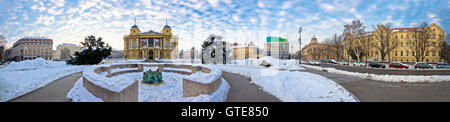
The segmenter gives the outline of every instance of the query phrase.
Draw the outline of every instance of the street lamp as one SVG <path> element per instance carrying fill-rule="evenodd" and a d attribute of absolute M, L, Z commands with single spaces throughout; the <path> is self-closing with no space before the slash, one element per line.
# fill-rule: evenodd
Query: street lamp
<path fill-rule="evenodd" d="M 301 38 L 302 26 L 300 26 L 299 29 L 299 66 L 301 63 L 302 56 L 301 47 Z"/>

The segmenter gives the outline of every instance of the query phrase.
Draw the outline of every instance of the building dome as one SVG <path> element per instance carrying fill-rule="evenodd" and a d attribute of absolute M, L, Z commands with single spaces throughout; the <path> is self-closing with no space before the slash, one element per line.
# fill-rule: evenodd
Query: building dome
<path fill-rule="evenodd" d="M 139 29 L 137 25 L 134 25 L 130 28 L 133 29 Z"/>
<path fill-rule="evenodd" d="M 163 29 L 171 29 L 171 27 L 167 25 L 165 25 Z"/>

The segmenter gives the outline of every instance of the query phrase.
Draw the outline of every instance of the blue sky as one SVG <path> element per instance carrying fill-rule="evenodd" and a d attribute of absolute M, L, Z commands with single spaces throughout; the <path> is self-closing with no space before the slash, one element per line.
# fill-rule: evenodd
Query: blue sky
<path fill-rule="evenodd" d="M 201 0 L 98 0 L 0 0 L 0 33 L 8 39 L 8 46 L 19 39 L 26 36 L 45 36 L 54 40 L 54 47 L 61 43 L 69 43 L 78 44 L 85 36 L 90 35 L 100 36 L 115 49 L 123 50 L 123 36 L 129 33 L 129 30 L 134 23 L 134 18 L 137 17 L 137 24 L 142 31 L 160 31 L 165 24 L 166 17 L 174 33 L 180 37 L 179 47 L 184 50 L 194 46 L 198 48 L 203 40 L 211 33 L 223 35 L 225 41 L 244 43 L 252 41 L 259 46 L 263 47 L 266 36 L 279 36 L 287 38 L 292 45 L 293 51 L 298 49 L 298 27 L 303 25 L 302 40 L 302 45 L 308 44 L 313 34 L 321 41 L 331 36 L 335 33 L 342 33 L 343 25 L 357 19 L 362 21 L 366 25 L 367 30 L 373 30 L 372 25 L 383 23 L 392 23 L 394 27 L 411 27 L 424 22 L 437 24 L 446 30 L 450 30 L 450 1 L 446 0 L 339 0 L 332 1 L 322 0 Z"/>

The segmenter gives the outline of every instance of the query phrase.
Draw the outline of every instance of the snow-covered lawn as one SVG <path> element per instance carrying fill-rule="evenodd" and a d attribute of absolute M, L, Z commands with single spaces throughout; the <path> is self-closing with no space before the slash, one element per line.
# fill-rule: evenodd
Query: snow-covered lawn
<path fill-rule="evenodd" d="M 252 82 L 262 87 L 264 91 L 268 92 L 285 102 L 354 102 L 358 100 L 355 97 L 338 84 L 331 80 L 319 75 L 311 73 L 306 72 L 292 71 L 285 71 L 274 69 L 269 68 L 253 67 L 245 67 L 237 65 L 219 65 L 217 66 L 228 72 L 244 75 L 251 78 Z"/>
<path fill-rule="evenodd" d="M 28 60 L 20 62 L 13 62 L 1 68 L 0 69 L 0 102 L 4 102 L 22 95 L 42 87 L 58 79 L 71 74 L 82 71 L 86 66 L 80 66 L 68 65 L 63 61 L 53 61 L 45 60 L 40 58 L 33 60 Z"/>
<path fill-rule="evenodd" d="M 437 82 L 450 81 L 450 75 L 436 75 L 428 76 L 408 75 L 381 75 L 364 73 L 352 72 L 340 70 L 333 68 L 324 68 L 319 66 L 303 65 L 302 66 L 313 69 L 325 71 L 332 73 L 347 75 L 354 76 L 365 79 L 376 80 L 390 82 L 405 82 L 409 83 L 420 82 Z"/>
<path fill-rule="evenodd" d="M 189 76 L 187 76 L 175 73 L 163 72 L 163 78 L 164 84 L 157 86 L 151 86 L 143 83 L 139 83 L 139 99 L 138 97 L 139 102 L 221 102 L 225 101 L 229 89 L 229 85 L 224 78 L 222 84 L 217 91 L 210 95 L 202 95 L 195 97 L 182 98 L 182 78 Z M 73 87 L 67 95 L 67 98 L 71 99 L 75 102 L 101 102 L 101 99 L 97 98 L 84 88 L 81 78 L 76 83 L 74 87 Z M 142 80 L 143 73 L 139 72 L 140 73 L 129 73 L 116 76 L 112 77 L 113 78 L 126 77 L 130 78 L 134 80 Z"/>

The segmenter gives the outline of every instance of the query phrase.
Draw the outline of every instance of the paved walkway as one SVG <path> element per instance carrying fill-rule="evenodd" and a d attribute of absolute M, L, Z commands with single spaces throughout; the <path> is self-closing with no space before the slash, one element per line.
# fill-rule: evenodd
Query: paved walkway
<path fill-rule="evenodd" d="M 274 96 L 266 92 L 261 89 L 259 89 L 260 87 L 254 84 L 248 83 L 250 82 L 250 78 L 237 74 L 225 72 L 222 72 L 223 74 L 224 79 L 227 80 L 230 85 L 230 87 L 227 98 L 226 102 L 280 102 L 280 100 Z"/>
<path fill-rule="evenodd" d="M 69 102 L 72 100 L 66 99 L 66 95 L 74 85 L 74 84 L 81 76 L 81 72 L 79 72 L 59 79 L 50 83 L 47 85 L 43 87 L 18 97 L 11 100 L 8 102 Z"/>
<path fill-rule="evenodd" d="M 307 72 L 318 74 L 328 78 L 336 82 L 345 88 L 361 101 L 364 102 L 445 102 L 450 102 L 450 82 L 430 83 L 398 83 L 379 81 L 363 79 L 357 77 L 345 75 L 336 74 L 312 69 L 308 68 L 305 68 Z"/>

